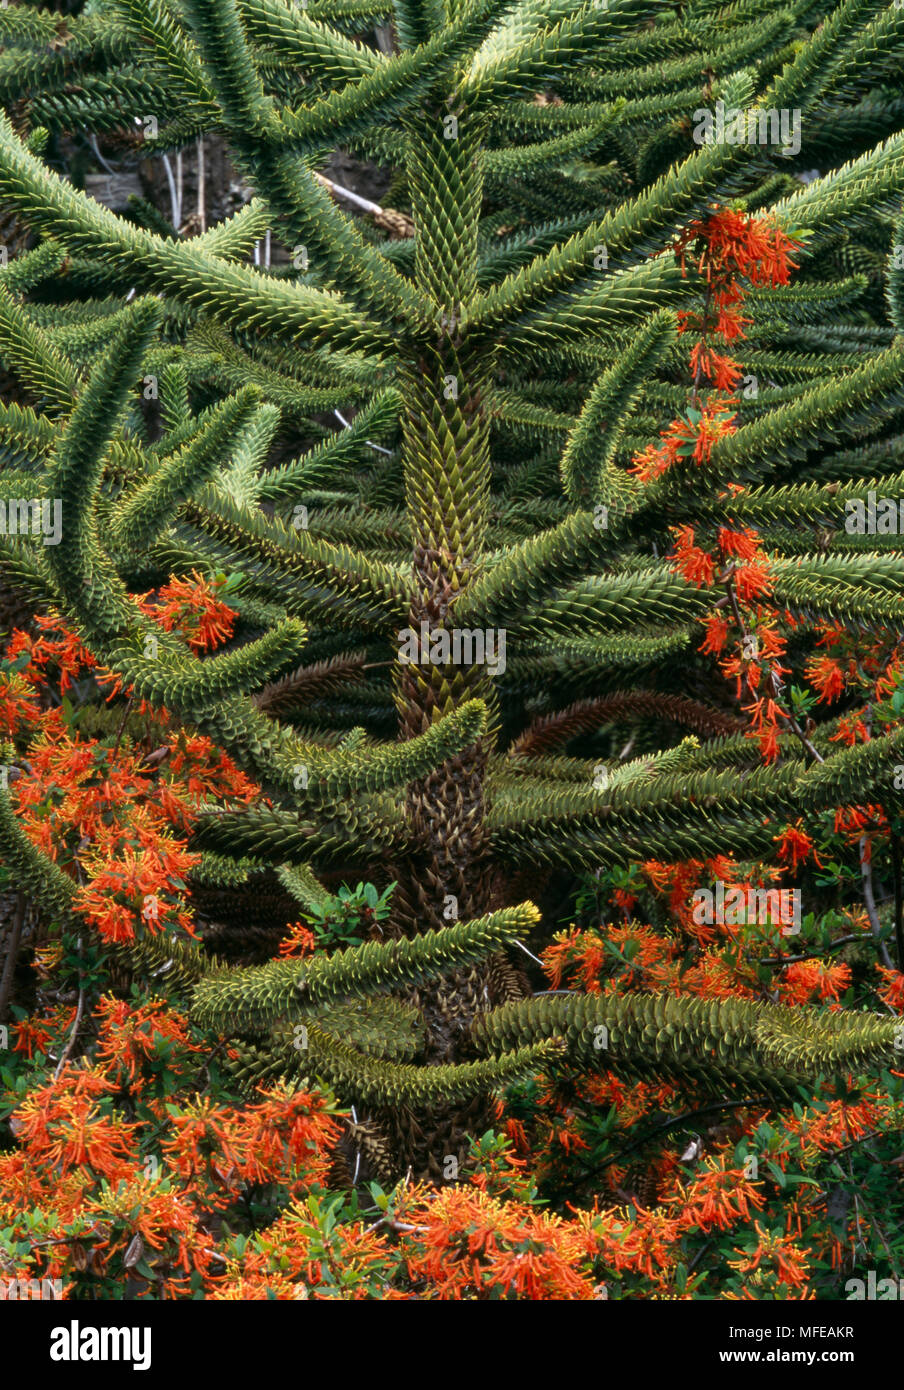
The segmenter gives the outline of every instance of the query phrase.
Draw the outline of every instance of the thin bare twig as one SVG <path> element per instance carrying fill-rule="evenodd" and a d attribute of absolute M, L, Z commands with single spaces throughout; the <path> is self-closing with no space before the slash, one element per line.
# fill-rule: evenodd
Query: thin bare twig
<path fill-rule="evenodd" d="M 796 955 L 785 955 L 759 958 L 751 955 L 749 959 L 757 964 L 770 965 L 784 965 L 814 958 L 828 954 L 846 944 L 862 941 L 866 938 L 863 933 L 851 933 L 837 939 L 822 950 L 815 950 Z"/>
<path fill-rule="evenodd" d="M 885 968 L 893 968 L 891 958 L 884 942 L 881 938 L 881 926 L 876 905 L 873 887 L 872 866 L 868 834 L 862 834 L 859 840 L 858 848 L 864 904 L 870 924 L 872 934 L 876 942 L 877 953 Z M 866 709 L 863 720 L 867 733 L 867 740 L 871 739 L 873 713 L 871 703 Z"/>
<path fill-rule="evenodd" d="M 314 177 L 317 182 L 326 187 L 334 198 L 341 198 L 349 202 L 371 216 L 378 225 L 399 236 L 410 239 L 414 234 L 414 224 L 410 218 L 394 209 L 386 208 L 337 183 L 319 172 L 315 172 Z"/>
<path fill-rule="evenodd" d="M 904 1127 L 897 1127 L 892 1129 L 871 1131 L 856 1138 L 842 1146 L 825 1152 L 826 1159 L 833 1160 L 862 1144 L 874 1139 L 887 1135 L 904 1133 Z M 893 1158 L 892 1162 L 898 1161 Z"/>
<path fill-rule="evenodd" d="M 904 972 L 904 892 L 902 892 L 902 865 L 901 842 L 900 837 L 892 831 L 890 838 L 891 857 L 894 889 L 894 927 L 898 967 L 900 971 Z"/>
<path fill-rule="evenodd" d="M 197 215 L 199 226 L 199 232 L 203 235 L 206 231 L 206 187 L 205 150 L 203 137 L 197 137 Z"/>
<path fill-rule="evenodd" d="M 176 155 L 176 173 L 177 219 L 175 222 L 177 232 L 181 230 L 182 224 L 183 192 L 183 157 L 182 152 L 180 149 Z"/>
<path fill-rule="evenodd" d="M 161 157 L 168 184 L 170 199 L 171 222 L 177 234 L 179 229 L 179 203 L 176 185 L 171 164 L 168 155 L 163 153 Z"/>
<path fill-rule="evenodd" d="M 122 736 L 124 732 L 134 701 L 134 694 L 128 699 L 122 719 L 116 733 L 114 744 L 111 754 L 110 760 L 111 764 L 114 763 L 117 757 Z"/>
<path fill-rule="evenodd" d="M 881 937 L 881 928 L 873 890 L 872 867 L 868 837 L 862 834 L 858 843 L 864 903 L 873 936 L 876 942 L 877 952 L 884 966 L 893 969 L 893 964 L 885 943 Z"/>
<path fill-rule="evenodd" d="M 25 915 L 25 897 L 23 892 L 19 891 L 16 898 L 16 902 L 4 964 L 3 973 L 0 979 L 0 1022 L 6 1022 L 8 1015 L 14 974 L 18 956 Z"/>
<path fill-rule="evenodd" d="M 664 1122 L 638 1139 L 623 1147 L 605 1159 L 602 1164 L 579 1175 L 579 1180 L 583 1181 L 598 1174 L 630 1153 L 651 1143 L 670 1131 L 707 1114 L 745 1108 L 769 1103 L 769 1096 L 755 1096 L 727 1102 L 712 1104 L 693 1111 L 687 1111 Z"/>
<path fill-rule="evenodd" d="M 76 1014 L 70 1035 L 57 1064 L 54 1074 L 54 1082 L 58 1079 L 74 1048 L 83 1017 L 85 1004 L 85 992 L 83 975 L 80 969 L 79 974 L 79 990 Z M 80 953 L 82 946 L 82 938 L 79 937 L 77 945 Z"/>
<path fill-rule="evenodd" d="M 535 955 L 519 940 L 513 939 L 512 944 L 518 947 L 529 957 L 542 968 L 545 968 L 542 960 L 541 960 Z"/>

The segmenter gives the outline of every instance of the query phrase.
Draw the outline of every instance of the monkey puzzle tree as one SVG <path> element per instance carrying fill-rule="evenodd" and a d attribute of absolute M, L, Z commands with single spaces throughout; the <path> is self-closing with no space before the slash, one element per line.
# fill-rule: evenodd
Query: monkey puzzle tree
<path fill-rule="evenodd" d="M 214 738 L 263 788 L 259 807 L 211 810 L 196 834 L 214 881 L 276 865 L 303 904 L 323 899 L 316 873 L 347 864 L 394 882 L 392 937 L 322 959 L 226 971 L 189 943 L 145 932 L 130 950 L 134 961 L 192 986 L 198 1020 L 244 1037 L 247 1076 L 313 1070 L 374 1111 L 373 1161 L 437 1171 L 480 1118 L 485 1092 L 570 1048 L 580 1060 L 722 1087 L 750 1082 L 786 1095 L 801 1077 L 875 1065 L 893 1056 L 895 1020 L 650 995 L 526 999 L 504 952 L 538 917 L 513 873 L 705 854 L 767 855 L 779 827 L 810 808 L 850 803 L 880 784 L 889 805 L 904 730 L 837 753 L 832 721 L 807 731 L 793 714 L 776 714 L 777 765 L 762 766 L 725 706 L 669 689 L 674 655 L 692 647 L 696 620 L 732 600 L 741 636 L 751 636 L 731 569 L 696 573 L 660 557 L 673 528 L 767 528 L 771 604 L 800 624 L 838 620 L 895 630 L 904 564 L 893 541 L 800 551 L 800 523 L 837 529 L 845 505 L 898 478 L 903 370 L 900 254 L 889 247 L 904 178 L 900 111 L 880 92 L 900 55 L 904 15 L 892 5 L 740 6 L 396 0 L 391 13 L 398 51 L 384 55 L 349 35 L 382 9 L 337 1 L 300 10 L 279 0 L 120 0 L 66 26 L 40 10 L 3 11 L 6 99 L 49 127 L 129 131 L 152 114 L 162 150 L 219 129 L 262 201 L 190 242 L 119 218 L 79 193 L 41 162 L 48 133 L 0 126 L 0 198 L 43 241 L 8 264 L 0 292 L 0 355 L 34 404 L 2 409 L 4 495 L 60 499 L 64 539 L 58 547 L 5 537 L 6 572 L 71 623 L 86 646 L 132 693 Z M 751 289 L 750 367 L 765 381 L 730 430 L 716 429 L 718 393 L 682 382 L 680 331 L 704 302 L 701 335 L 712 331 L 706 278 L 672 254 L 677 236 L 729 202 L 798 246 L 808 283 Z M 139 611 L 129 594 L 189 572 L 242 574 L 232 599 L 243 623 L 235 649 L 203 660 Z M 397 165 L 415 237 L 386 243 L 338 210 L 314 168 L 341 142 Z M 830 171 L 801 188 L 776 149 L 739 139 L 695 142 L 693 119 L 717 100 L 733 112 L 796 112 L 809 135 L 793 158 L 817 157 Z M 726 737 L 655 748 L 629 764 L 549 754 L 580 733 L 638 722 Z M 4 852 L 24 888 L 64 919 L 72 912 L 70 881 L 36 851 L 4 805 Z M 336 406 L 360 408 L 350 426 L 274 468 L 263 467 L 281 416 L 297 423 Z M 886 259 L 891 326 L 863 324 L 859 301 L 875 306 L 875 267 L 850 228 Z M 270 224 L 295 257 L 285 274 L 242 263 Z M 161 435 L 145 436 L 135 386 L 159 381 Z M 680 408 L 681 431 L 649 443 Z"/>

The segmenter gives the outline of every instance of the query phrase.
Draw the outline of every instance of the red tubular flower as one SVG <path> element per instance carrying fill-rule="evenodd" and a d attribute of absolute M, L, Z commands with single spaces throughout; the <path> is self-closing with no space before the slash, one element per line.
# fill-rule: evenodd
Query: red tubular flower
<path fill-rule="evenodd" d="M 717 655 L 723 652 L 727 643 L 730 629 L 727 620 L 718 614 L 712 614 L 704 620 L 706 629 L 706 636 L 704 641 L 700 646 L 699 650 L 704 653 L 708 653 Z"/>
<path fill-rule="evenodd" d="M 719 528 L 717 535 L 717 542 L 722 554 L 726 558 L 736 557 L 744 561 L 752 561 L 760 555 L 760 542 L 758 534 L 751 528 L 732 529 L 724 526 Z"/>
<path fill-rule="evenodd" d="M 782 1002 L 793 1004 L 805 1004 L 815 998 L 821 1001 L 838 1000 L 840 992 L 848 988 L 851 981 L 851 967 L 843 962 L 832 964 L 826 960 L 812 959 L 787 965 L 777 988 Z"/>
<path fill-rule="evenodd" d="M 832 703 L 844 693 L 845 683 L 844 674 L 837 661 L 828 656 L 813 657 L 806 663 L 805 672 L 808 681 L 818 690 L 820 702 Z"/>
<path fill-rule="evenodd" d="M 806 861 L 811 855 L 817 866 L 822 867 L 822 863 L 815 852 L 813 840 L 800 827 L 799 820 L 794 826 L 790 825 L 778 836 L 774 838 L 778 846 L 777 854 L 780 861 L 796 872 L 799 864 Z"/>
<path fill-rule="evenodd" d="M 676 537 L 672 568 L 676 572 L 681 573 L 688 582 L 706 588 L 712 584 L 715 572 L 715 561 L 712 556 L 694 544 L 694 529 L 686 524 L 675 533 Z"/>
<path fill-rule="evenodd" d="M 193 650 L 200 653 L 210 650 L 229 640 L 233 633 L 236 613 L 217 597 L 218 582 L 193 571 L 189 579 L 174 579 L 160 587 L 156 594 L 146 594 L 137 600 L 140 608 L 166 631 L 179 630 Z"/>
<path fill-rule="evenodd" d="M 316 947 L 316 939 L 313 932 L 301 922 L 296 922 L 290 928 L 288 933 L 279 944 L 278 953 L 279 957 L 304 957 L 312 954 Z"/>
<path fill-rule="evenodd" d="M 771 588 L 771 580 L 768 569 L 768 560 L 763 559 L 750 562 L 736 569 L 732 577 L 732 581 L 739 600 L 743 604 L 748 604 L 767 595 Z"/>
<path fill-rule="evenodd" d="M 882 966 L 877 964 L 876 969 L 883 978 L 884 984 L 876 990 L 880 999 L 895 1012 L 900 1014 L 904 1013 L 904 974 L 899 970 Z"/>

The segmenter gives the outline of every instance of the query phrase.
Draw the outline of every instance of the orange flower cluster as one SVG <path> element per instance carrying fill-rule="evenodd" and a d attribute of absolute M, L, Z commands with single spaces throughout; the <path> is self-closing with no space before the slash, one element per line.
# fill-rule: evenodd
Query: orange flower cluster
<path fill-rule="evenodd" d="M 110 745 L 71 729 L 61 703 L 45 709 L 41 703 L 56 670 L 61 695 L 87 673 L 99 674 L 95 660 L 57 615 L 39 619 L 40 636 L 15 631 L 8 645 L 8 660 L 22 668 L 0 673 L 0 690 L 9 733 L 24 744 L 22 759 L 25 769 L 10 788 L 14 808 L 29 839 L 79 882 L 74 903 L 100 935 L 113 943 L 132 939 L 137 929 L 178 928 L 192 934 L 192 924 L 185 897 L 185 877 L 201 858 L 187 849 L 185 839 L 205 799 L 227 797 L 249 803 L 259 790 L 211 740 L 175 727 L 166 711 L 146 711 L 148 736 L 143 746 L 121 736 Z"/>
<path fill-rule="evenodd" d="M 708 462 L 715 442 L 736 431 L 733 394 L 743 372 L 740 364 L 718 348 L 744 336 L 744 326 L 751 321 L 739 312 L 746 292 L 742 281 L 755 286 L 774 286 L 787 284 L 795 264 L 790 255 L 800 243 L 787 236 L 772 218 L 747 215 L 728 208 L 714 209 L 706 218 L 691 222 L 676 242 L 675 252 L 685 275 L 689 258 L 707 284 L 703 312 L 682 311 L 678 313 L 679 333 L 694 332 L 697 336 L 690 352 L 690 369 L 694 383 L 694 405 L 662 431 L 659 445 L 651 445 L 634 455 L 631 471 L 645 484 L 663 475 L 680 460 L 690 460 L 698 465 Z M 698 386 L 705 378 L 716 391 L 698 408 L 696 396 Z"/>
<path fill-rule="evenodd" d="M 744 328 L 751 320 L 740 313 L 745 294 L 744 279 L 751 285 L 773 287 L 789 283 L 791 271 L 797 266 L 790 255 L 802 244 L 787 236 L 773 219 L 766 217 L 754 217 L 723 207 L 690 224 L 681 235 L 675 249 L 684 274 L 690 252 L 695 270 L 707 281 L 703 312 L 683 311 L 679 313 L 679 332 L 695 331 L 698 336 L 691 351 L 690 364 L 696 385 L 705 376 L 718 391 L 732 393 L 741 377 L 742 368 L 734 359 L 715 350 L 714 340 L 724 345 L 745 337 Z"/>
<path fill-rule="evenodd" d="M 788 1134 L 800 1140 L 807 1150 L 827 1152 L 862 1138 L 886 1122 L 894 1124 L 896 1113 L 894 1104 L 888 1097 L 875 1092 L 866 1092 L 855 1102 L 833 1098 L 824 1102 L 819 1109 L 808 1110 L 799 1115 L 794 1113 L 784 1117 L 783 1124 Z M 784 1166 L 784 1157 L 778 1161 Z"/>
<path fill-rule="evenodd" d="M 94 1059 L 63 1065 L 58 1075 L 32 1087 L 12 1112 L 10 1126 L 18 1148 L 0 1155 L 0 1229 L 28 1231 L 33 1244 L 14 1276 L 52 1278 L 133 1281 L 137 1289 L 151 1285 L 154 1297 L 186 1297 L 188 1277 L 201 1276 L 211 1290 L 224 1275 L 228 1260 L 209 1231 L 213 1215 L 230 1208 L 263 1185 L 278 1184 L 292 1198 L 325 1181 L 340 1128 L 328 1098 L 316 1092 L 277 1086 L 259 1092 L 255 1100 L 239 1107 L 191 1094 L 206 1049 L 191 1036 L 187 1019 L 158 998 L 134 1004 L 105 995 L 93 1012 Z M 39 1047 L 58 1045 L 68 1018 L 48 1019 Z M 27 1224 L 32 1211 L 42 1213 L 42 1239 L 34 1241 L 35 1227 Z"/>
<path fill-rule="evenodd" d="M 337 1223 L 330 1220 L 330 1208 L 314 1197 L 294 1200 L 288 1210 L 246 1246 L 241 1255 L 229 1259 L 224 1277 L 206 1295 L 213 1301 L 260 1300 L 296 1301 L 301 1299 L 358 1301 L 375 1298 L 384 1301 L 407 1300 L 411 1295 L 389 1284 L 401 1268 L 401 1256 L 383 1233 L 367 1226 L 361 1221 Z"/>
<path fill-rule="evenodd" d="M 642 1275 L 663 1296 L 676 1297 L 676 1276 L 682 1238 L 688 1234 L 729 1230 L 748 1219 L 765 1204 L 763 1194 L 740 1167 L 729 1166 L 725 1154 L 705 1161 L 689 1180 L 683 1179 L 674 1168 L 667 1178 L 658 1204 L 654 1208 L 634 1204 L 629 1212 L 597 1210 L 590 1223 L 590 1230 L 597 1243 L 597 1254 L 604 1266 L 619 1275 Z"/>
<path fill-rule="evenodd" d="M 316 947 L 316 939 L 313 931 L 300 921 L 291 925 L 287 934 L 280 943 L 278 949 L 279 957 L 288 958 L 305 957 L 313 953 Z"/>
<path fill-rule="evenodd" d="M 788 1004 L 805 1004 L 832 1000 L 838 1002 L 840 993 L 848 988 L 851 982 L 851 967 L 845 963 L 832 963 L 819 959 L 811 959 L 786 965 L 778 985 L 780 1002 Z"/>
<path fill-rule="evenodd" d="M 160 1146 L 174 1172 L 183 1180 L 194 1183 L 203 1178 L 209 1201 L 226 1206 L 242 1183 L 256 1184 L 285 1181 L 288 1175 L 303 1173 L 306 1185 L 323 1180 L 329 1168 L 329 1150 L 339 1137 L 339 1126 L 326 1111 L 321 1101 L 315 1101 L 310 1094 L 281 1084 L 265 1094 L 265 1098 L 238 1111 L 217 1105 L 204 1098 L 177 1110 L 170 1106 L 171 1136 Z"/>
<path fill-rule="evenodd" d="M 119 1089 L 139 1093 L 146 1085 L 145 1071 L 150 1060 L 158 1054 L 163 1043 L 186 1053 L 199 1053 L 204 1049 L 190 1040 L 186 1019 L 168 1008 L 163 1000 L 151 999 L 138 1007 L 108 995 L 101 998 L 95 1011 L 98 1025 L 97 1059 L 104 1073 Z"/>
<path fill-rule="evenodd" d="M 13 1114 L 12 1131 L 27 1150 L 30 1163 L 65 1176 L 85 1166 L 101 1177 L 115 1181 L 131 1172 L 131 1137 L 135 1131 L 134 1125 L 105 1113 L 98 1104 L 98 1098 L 115 1091 L 114 1084 L 101 1069 L 66 1066 L 58 1079 L 32 1091 Z"/>
<path fill-rule="evenodd" d="M 777 856 L 780 862 L 790 867 L 792 872 L 796 872 L 800 863 L 805 862 L 812 857 L 813 861 L 817 866 L 822 867 L 821 861 L 816 853 L 813 839 L 802 829 L 800 819 L 796 824 L 787 826 L 781 834 L 774 838 L 777 845 Z"/>
<path fill-rule="evenodd" d="M 877 965 L 876 969 L 883 979 L 883 984 L 878 988 L 877 993 L 881 1000 L 895 1013 L 904 1014 L 904 972 L 895 969 Z"/>
<path fill-rule="evenodd" d="M 585 1301 L 595 1298 L 594 1284 L 589 1269 L 593 1243 L 586 1228 L 553 1215 L 496 1199 L 483 1191 L 456 1186 L 437 1191 L 415 1189 L 401 1208 L 400 1217 L 417 1228 L 416 1248 L 407 1253 L 408 1274 L 414 1282 L 425 1281 L 434 1296 L 443 1299 L 558 1299 Z"/>
<path fill-rule="evenodd" d="M 762 756 L 769 762 L 779 755 L 778 735 L 784 731 L 787 712 L 775 696 L 790 668 L 782 664 L 788 641 L 775 627 L 776 614 L 760 601 L 768 597 L 771 587 L 768 558 L 762 550 L 758 535 L 750 528 L 719 527 L 713 552 L 709 552 L 696 545 L 693 527 L 676 528 L 672 568 L 698 587 L 708 587 L 715 582 L 724 584 L 733 608 L 733 622 L 720 610 L 703 620 L 706 632 L 700 651 L 720 656 L 719 667 L 727 679 L 734 680 L 738 701 L 744 692 L 755 696 L 751 703 L 741 706 L 751 719 L 750 736 L 758 739 Z M 759 694 L 765 676 L 769 683 L 765 694 Z M 724 656 L 731 638 L 734 644 L 732 652 Z"/>
<path fill-rule="evenodd" d="M 802 243 L 787 235 L 771 216 L 752 216 L 730 208 L 715 208 L 704 218 L 691 222 L 674 247 L 684 275 L 690 264 L 706 283 L 701 311 L 681 311 L 678 331 L 696 334 L 690 353 L 690 369 L 693 379 L 693 407 L 663 430 L 659 442 L 635 454 L 630 471 L 647 483 L 667 473 L 680 460 L 707 464 L 717 441 L 737 431 L 734 391 L 741 377 L 742 366 L 720 349 L 745 336 L 746 317 L 740 312 L 748 287 L 788 285 L 795 262 L 792 254 Z M 751 736 L 757 739 L 765 761 L 779 756 L 779 737 L 789 716 L 777 698 L 787 669 L 780 664 L 787 645 L 764 601 L 771 592 L 770 565 L 756 532 L 751 527 L 722 525 L 711 547 L 699 545 L 692 527 L 686 525 L 674 531 L 673 569 L 697 587 L 725 586 L 726 596 L 705 623 L 706 635 L 700 650 L 721 656 L 722 672 L 736 681 L 739 700 L 742 686 L 755 698 L 743 708 L 751 717 Z M 699 406 L 698 389 L 706 382 L 714 389 Z M 726 500 L 744 489 L 730 484 L 724 495 Z M 769 689 L 760 694 L 763 675 L 768 676 Z M 737 649 L 734 655 L 722 656 L 731 643 Z"/>
<path fill-rule="evenodd" d="M 629 471 L 645 484 L 662 476 L 680 460 L 690 460 L 698 465 L 708 462 L 716 441 L 735 432 L 735 417 L 729 402 L 714 397 L 706 401 L 701 408 L 689 407 L 684 415 L 676 418 L 660 435 L 660 444 L 650 444 L 634 455 Z"/>
<path fill-rule="evenodd" d="M 24 674 L 30 685 L 37 686 L 46 679 L 49 667 L 58 669 L 61 693 L 65 694 L 75 681 L 86 672 L 96 671 L 97 664 L 92 654 L 85 648 L 76 634 L 67 628 L 59 615 L 52 612 L 46 615 L 36 615 L 33 621 L 43 635 L 36 638 L 17 630 L 7 644 L 6 653 L 8 660 L 16 662 L 28 656 Z"/>
<path fill-rule="evenodd" d="M 783 1285 L 793 1291 L 806 1290 L 810 1267 L 805 1253 L 799 1246 L 792 1235 L 783 1235 L 766 1230 L 757 1222 L 755 1228 L 758 1238 L 754 1250 L 743 1253 L 737 1261 L 729 1261 L 729 1265 L 743 1275 L 756 1274 L 758 1278 L 744 1282 L 743 1292 L 737 1297 L 753 1300 L 764 1298 L 764 1290 Z"/>
<path fill-rule="evenodd" d="M 220 579 L 210 579 L 193 570 L 190 579 L 173 579 L 155 591 L 141 596 L 135 600 L 144 613 L 152 618 L 166 631 L 178 630 L 194 652 L 203 653 L 222 645 L 233 636 L 236 612 L 218 598 L 217 593 L 224 581 Z"/>

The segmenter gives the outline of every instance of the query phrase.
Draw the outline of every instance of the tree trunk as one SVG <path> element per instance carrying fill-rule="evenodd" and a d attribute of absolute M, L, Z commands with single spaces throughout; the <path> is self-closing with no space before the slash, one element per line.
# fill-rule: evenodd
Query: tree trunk
<path fill-rule="evenodd" d="M 484 660 L 468 660 L 480 651 L 472 636 L 455 648 L 454 602 L 474 580 L 485 552 L 490 475 L 488 425 L 484 402 L 492 365 L 489 350 L 468 342 L 466 309 L 477 288 L 477 231 L 482 199 L 482 120 L 434 100 L 411 127 L 410 185 L 416 236 L 416 283 L 436 315 L 435 337 L 423 341 L 415 358 L 401 363 L 401 386 L 404 404 L 403 452 L 406 500 L 414 538 L 414 595 L 407 621 L 420 661 L 398 663 L 396 697 L 403 740 L 424 732 L 435 720 L 477 697 L 492 711 L 489 735 L 408 789 L 407 811 L 418 852 L 392 871 L 397 879 L 394 925 L 407 936 L 482 915 L 498 905 L 485 852 L 485 771 L 495 738 L 493 681 Z M 466 1155 L 468 1136 L 483 1133 L 494 1121 L 488 1097 L 479 1097 L 466 1106 L 446 1107 L 426 1113 L 396 1112 L 379 1116 L 404 1169 L 434 1180 L 454 1178 Z M 502 960 L 456 972 L 410 993 L 424 1016 L 427 1035 L 424 1059 L 434 1065 L 458 1059 L 475 1014 L 498 1002 L 516 975 Z M 431 645 L 423 633 L 448 633 L 451 660 L 429 660 Z"/>

